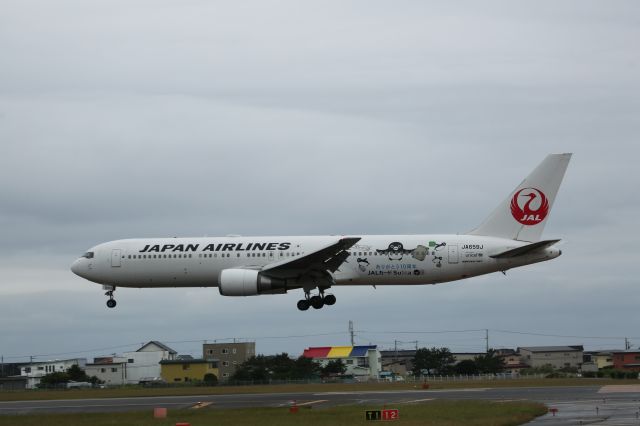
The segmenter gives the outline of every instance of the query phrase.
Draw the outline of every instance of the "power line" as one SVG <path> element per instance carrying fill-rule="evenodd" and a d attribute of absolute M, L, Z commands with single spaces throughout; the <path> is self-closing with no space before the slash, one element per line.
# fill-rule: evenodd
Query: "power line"
<path fill-rule="evenodd" d="M 589 336 L 567 335 L 561 335 L 541 333 L 527 332 L 516 331 L 510 330 L 492 329 L 489 331 L 500 333 L 514 334 L 547 337 L 567 338 L 588 339 L 616 340 L 620 340 L 629 338 L 632 339 L 640 339 L 640 337 L 628 337 L 612 336 L 608 337 L 602 336 Z"/>

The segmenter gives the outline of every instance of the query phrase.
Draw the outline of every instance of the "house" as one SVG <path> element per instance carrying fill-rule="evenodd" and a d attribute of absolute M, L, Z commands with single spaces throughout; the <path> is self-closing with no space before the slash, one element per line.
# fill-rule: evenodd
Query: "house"
<path fill-rule="evenodd" d="M 612 353 L 613 359 L 613 364 L 614 368 L 619 370 L 636 371 L 640 371 L 640 350 L 627 350 L 625 351 L 615 351 Z"/>
<path fill-rule="evenodd" d="M 522 361 L 522 355 L 519 353 L 512 350 L 506 350 L 502 349 L 502 350 L 497 351 L 498 357 L 502 358 L 504 367 L 503 372 L 513 374 L 519 374 L 521 370 L 525 369 L 530 367 Z"/>
<path fill-rule="evenodd" d="M 576 345 L 574 346 L 548 346 L 526 347 L 519 347 L 517 352 L 521 354 L 521 361 L 528 366 L 534 368 L 550 365 L 555 369 L 570 368 L 580 369 L 583 363 L 583 355 L 584 349 L 582 345 Z"/>
<path fill-rule="evenodd" d="M 602 350 L 598 351 L 594 351 L 584 352 L 583 364 L 582 368 L 584 372 L 587 368 L 590 371 L 597 371 L 603 368 L 613 367 L 613 352 L 616 352 L 618 350 Z"/>
<path fill-rule="evenodd" d="M 184 359 L 164 360 L 160 361 L 162 379 L 169 383 L 177 383 L 202 382 L 207 374 L 213 374 L 217 379 L 219 374 L 218 364 L 218 360 L 212 359 Z"/>
<path fill-rule="evenodd" d="M 64 373 L 72 366 L 76 365 L 85 370 L 86 362 L 86 358 L 75 358 L 71 359 L 53 360 L 50 361 L 34 362 L 23 364 L 20 371 L 20 376 L 27 378 L 26 389 L 36 389 L 42 377 L 48 374 L 56 372 Z"/>
<path fill-rule="evenodd" d="M 331 361 L 340 359 L 346 368 L 345 375 L 353 376 L 354 378 L 364 380 L 371 378 L 378 378 L 382 368 L 381 354 L 375 345 L 373 346 L 344 346 L 322 347 L 312 347 L 305 349 L 302 356 L 312 359 L 317 362 L 323 367 Z"/>
<path fill-rule="evenodd" d="M 127 352 L 122 355 L 127 360 L 126 373 L 126 383 L 132 384 L 136 384 L 141 381 L 145 381 L 157 379 L 161 376 L 161 370 L 160 361 L 167 360 L 171 360 L 175 359 L 177 352 L 169 347 L 157 341 L 150 341 L 134 352 Z"/>
<path fill-rule="evenodd" d="M 413 360 L 415 357 L 416 350 L 380 350 L 382 369 L 393 373 L 394 374 L 404 376 L 408 374 L 412 374 L 413 366 Z"/>
<path fill-rule="evenodd" d="M 235 372 L 240 365 L 255 355 L 255 342 L 236 342 L 232 343 L 207 343 L 203 344 L 203 359 L 215 359 L 219 360 L 218 366 L 220 377 L 216 374 L 221 382 L 226 382 Z"/>
<path fill-rule="evenodd" d="M 127 383 L 128 376 L 127 375 L 128 359 L 123 357 L 101 357 L 97 358 L 94 358 L 94 363 L 86 363 L 85 371 L 88 376 L 95 376 L 106 385 L 123 385 Z"/>

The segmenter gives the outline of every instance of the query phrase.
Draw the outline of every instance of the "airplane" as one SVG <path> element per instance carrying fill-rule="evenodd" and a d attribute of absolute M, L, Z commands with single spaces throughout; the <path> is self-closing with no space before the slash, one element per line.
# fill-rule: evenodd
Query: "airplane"
<path fill-rule="evenodd" d="M 560 239 L 539 240 L 571 157 L 570 153 L 548 155 L 479 226 L 464 235 L 389 235 L 226 237 L 125 239 L 103 243 L 92 248 L 71 264 L 71 271 L 82 278 L 103 285 L 109 309 L 115 307 L 114 291 L 118 287 L 150 288 L 155 287 L 217 287 L 222 296 L 249 296 L 286 293 L 292 290 L 303 289 L 304 297 L 296 303 L 299 310 L 317 309 L 337 303 L 335 295 L 326 293 L 328 289 L 348 285 L 405 285 L 438 284 L 496 272 L 504 273 L 509 269 L 554 259 L 562 254 L 556 246 Z"/>

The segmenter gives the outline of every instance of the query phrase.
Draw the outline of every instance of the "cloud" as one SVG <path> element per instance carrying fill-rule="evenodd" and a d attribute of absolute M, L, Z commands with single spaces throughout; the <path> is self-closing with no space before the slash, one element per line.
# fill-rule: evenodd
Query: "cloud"
<path fill-rule="evenodd" d="M 10 355 L 75 352 L 93 348 L 117 348 L 151 339 L 172 342 L 182 351 L 197 351 L 199 340 L 229 337 L 293 336 L 341 332 L 337 335 L 258 340 L 258 351 L 300 353 L 307 345 L 348 343 L 347 322 L 355 320 L 359 342 L 390 346 L 399 337 L 382 331 L 515 328 L 544 334 L 634 336 L 627 319 L 635 314 L 635 222 L 640 210 L 636 192 L 640 115 L 637 42 L 640 14 L 635 2 L 623 2 L 615 9 L 588 1 L 547 4 L 419 2 L 324 2 L 322 6 L 285 2 L 220 3 L 199 1 L 7 2 L 0 23 L 0 202 L 1 255 L 0 320 L 16 325 L 1 330 L 2 351 Z M 336 307 L 302 314 L 293 307 L 300 295 L 232 299 L 219 296 L 216 289 L 148 290 L 118 289 L 118 309 L 106 311 L 100 287 L 73 276 L 67 268 L 74 258 L 96 243 L 121 238 L 163 236 L 458 233 L 473 229 L 548 152 L 575 152 L 544 235 L 564 238 L 563 256 L 550 263 L 442 286 L 338 288 Z M 483 332 L 403 336 L 402 340 L 474 350 L 484 348 Z M 510 346 L 543 343 L 568 343 L 551 337 L 495 333 L 496 344 Z M 583 340 L 594 347 L 611 341 Z"/>

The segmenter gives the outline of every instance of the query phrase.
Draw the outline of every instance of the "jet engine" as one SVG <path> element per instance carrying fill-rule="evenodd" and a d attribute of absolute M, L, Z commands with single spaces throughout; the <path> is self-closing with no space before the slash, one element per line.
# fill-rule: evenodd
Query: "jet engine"
<path fill-rule="evenodd" d="M 282 280 L 263 276 L 260 271 L 248 269 L 225 269 L 221 271 L 219 282 L 219 291 L 221 295 L 228 296 L 248 296 L 264 294 L 282 294 L 287 292 L 286 284 L 285 280 Z"/>

